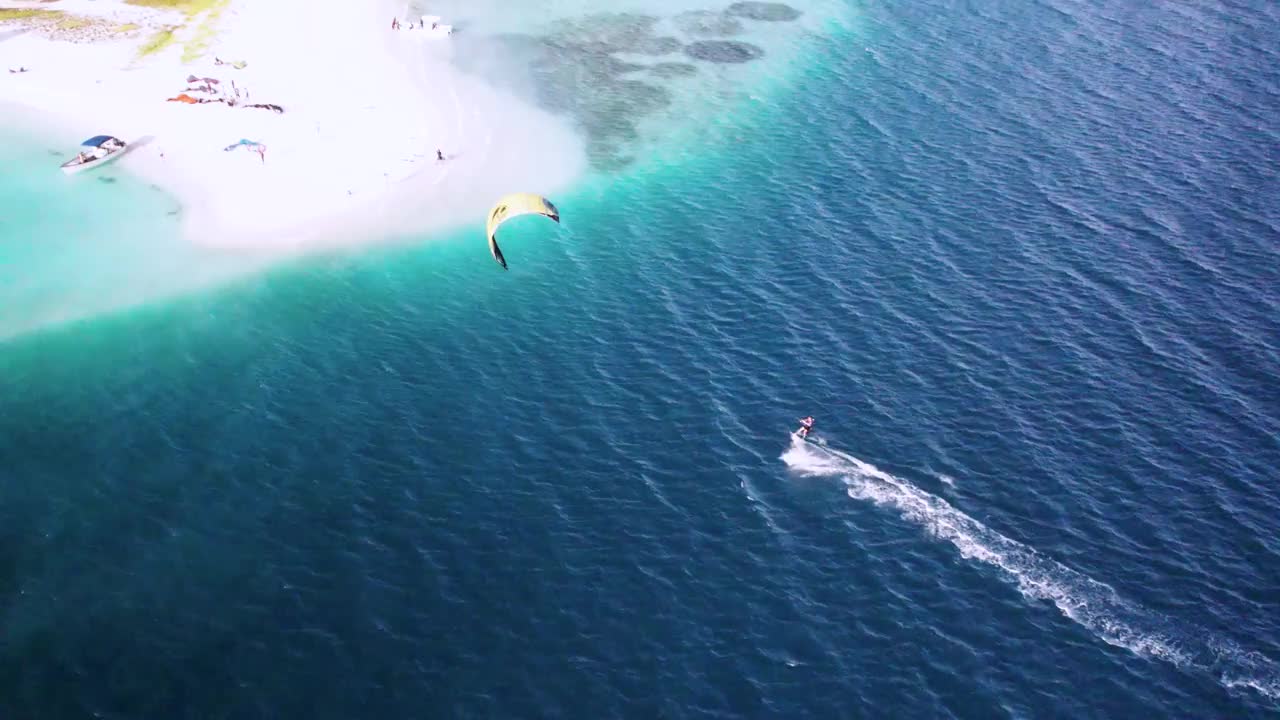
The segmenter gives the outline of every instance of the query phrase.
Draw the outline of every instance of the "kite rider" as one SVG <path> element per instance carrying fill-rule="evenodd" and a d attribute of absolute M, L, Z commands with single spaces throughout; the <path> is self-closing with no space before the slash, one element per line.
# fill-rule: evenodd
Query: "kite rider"
<path fill-rule="evenodd" d="M 814 418 L 811 416 L 807 416 L 799 420 L 801 426 L 797 431 L 797 433 L 801 439 L 807 439 L 808 434 L 811 432 L 814 424 Z"/>

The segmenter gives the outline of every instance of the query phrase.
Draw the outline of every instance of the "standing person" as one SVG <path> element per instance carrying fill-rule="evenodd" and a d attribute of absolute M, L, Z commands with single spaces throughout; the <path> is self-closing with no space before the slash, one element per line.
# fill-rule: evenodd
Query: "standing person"
<path fill-rule="evenodd" d="M 393 20 L 391 26 L 392 29 L 398 29 L 399 26 L 397 18 L 393 17 Z"/>
<path fill-rule="evenodd" d="M 815 421 L 812 416 L 807 416 L 800 420 L 800 427 L 797 431 L 797 433 L 801 439 L 806 439 L 812 430 Z"/>
<path fill-rule="evenodd" d="M 437 157 L 438 161 L 442 161 L 446 159 L 445 158 L 442 153 L 442 152 L 438 147 L 437 152 Z"/>

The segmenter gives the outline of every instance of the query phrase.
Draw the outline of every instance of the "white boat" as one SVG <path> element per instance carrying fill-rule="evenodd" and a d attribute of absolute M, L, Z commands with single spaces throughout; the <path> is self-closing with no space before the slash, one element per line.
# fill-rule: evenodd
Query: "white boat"
<path fill-rule="evenodd" d="M 67 174 L 73 174 L 106 164 L 124 153 L 127 143 L 112 136 L 100 135 L 88 139 L 81 143 L 81 152 L 74 158 L 61 165 L 62 171 Z"/>

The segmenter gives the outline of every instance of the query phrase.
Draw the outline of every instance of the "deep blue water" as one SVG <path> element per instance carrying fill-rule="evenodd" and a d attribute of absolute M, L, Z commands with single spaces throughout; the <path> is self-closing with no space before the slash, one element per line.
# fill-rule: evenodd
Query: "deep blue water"
<path fill-rule="evenodd" d="M 1057 0 L 1000 6 L 936 1 L 861 6 L 861 32 L 815 49 L 825 58 L 768 108 L 742 116 L 735 143 L 688 162 L 599 179 L 558 200 L 566 223 L 503 245 L 513 270 L 499 273 L 472 230 L 440 242 L 312 259 L 210 293 L 9 339 L 0 352 L 0 718 L 835 717 L 1274 717 L 1280 709 L 1280 248 L 1280 73 L 1280 7 L 1261 0 L 1156 5 Z M 787 432 L 800 414 L 815 413 L 828 448 L 790 449 Z"/>

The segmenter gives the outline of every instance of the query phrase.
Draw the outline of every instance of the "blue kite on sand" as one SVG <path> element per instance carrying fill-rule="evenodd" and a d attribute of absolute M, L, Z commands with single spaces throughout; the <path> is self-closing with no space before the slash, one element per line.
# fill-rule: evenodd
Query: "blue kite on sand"
<path fill-rule="evenodd" d="M 245 147 L 250 150 L 258 153 L 263 162 L 265 162 L 265 154 L 267 147 L 262 143 L 242 138 L 236 143 L 224 147 L 224 152 L 232 151 L 240 147 Z"/>
<path fill-rule="evenodd" d="M 260 150 L 265 151 L 266 147 L 264 144 L 246 139 L 242 138 L 236 143 L 225 147 L 223 151 L 231 151 L 243 146 L 247 146 L 252 150 Z"/>

